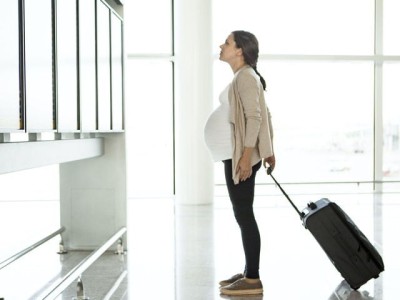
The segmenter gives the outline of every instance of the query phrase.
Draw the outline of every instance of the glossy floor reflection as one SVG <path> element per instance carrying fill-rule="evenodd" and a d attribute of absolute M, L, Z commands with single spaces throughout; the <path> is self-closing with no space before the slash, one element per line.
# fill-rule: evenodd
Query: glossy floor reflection
<path fill-rule="evenodd" d="M 132 219 L 131 229 L 139 231 L 131 234 L 138 237 L 130 241 L 131 249 L 137 255 L 130 255 L 129 264 L 129 291 L 130 299 L 175 299 L 183 300 L 244 299 L 289 299 L 304 300 L 359 299 L 390 300 L 397 299 L 397 279 L 400 274 L 400 263 L 396 257 L 400 250 L 400 242 L 395 237 L 399 225 L 400 201 L 399 194 L 344 194 L 329 196 L 331 200 L 336 202 L 349 214 L 366 236 L 371 239 L 384 258 L 386 269 L 378 280 L 371 280 L 357 291 L 352 291 L 343 280 L 309 232 L 303 228 L 295 212 L 280 196 L 256 197 L 256 213 L 262 237 L 261 275 L 264 287 L 263 296 L 243 297 L 227 297 L 219 294 L 217 282 L 241 271 L 244 265 L 239 231 L 233 217 L 228 198 L 218 198 L 213 206 L 175 206 L 175 220 L 172 215 L 173 208 L 160 201 L 150 201 L 143 203 L 132 202 L 132 211 L 137 212 Z M 296 196 L 296 202 L 301 203 L 319 199 L 309 195 Z"/>
<path fill-rule="evenodd" d="M 370 281 L 358 290 L 353 292 L 343 280 L 309 232 L 303 228 L 297 215 L 280 195 L 256 197 L 256 214 L 262 237 L 261 267 L 260 272 L 264 287 L 264 294 L 259 296 L 229 297 L 220 295 L 217 282 L 241 271 L 244 264 L 240 235 L 227 198 L 217 197 L 213 206 L 174 206 L 172 199 L 129 199 L 128 204 L 129 215 L 128 234 L 128 255 L 121 257 L 109 251 L 82 275 L 87 298 L 93 299 L 216 300 L 221 299 L 244 300 L 290 299 L 299 300 L 398 300 L 398 279 L 400 275 L 400 263 L 398 256 L 400 245 L 397 232 L 400 224 L 400 197 L 399 193 L 381 194 L 339 194 L 325 195 L 344 209 L 382 254 L 386 269 L 378 279 Z M 72 268 L 89 253 L 73 252 L 61 257 L 56 253 L 59 240 L 56 239 L 0 271 L 0 297 L 9 300 L 41 299 L 41 293 L 52 282 Z M 0 253 L 2 258 L 9 254 L 11 248 L 17 249 L 25 243 L 21 238 L 25 231 L 12 226 L 20 227 L 24 220 L 17 217 L 10 217 L 10 213 L 23 210 L 23 203 L 0 203 L 1 240 Z M 29 237 L 33 241 L 58 225 L 58 204 L 48 202 L 36 206 L 31 203 L 28 210 L 35 218 L 26 215 Z M 73 299 L 77 292 L 75 283 L 56 299 Z M 319 195 L 298 195 L 294 197 L 299 204 L 318 199 Z M 121 280 L 111 295 L 110 291 L 126 269 L 129 275 Z"/>

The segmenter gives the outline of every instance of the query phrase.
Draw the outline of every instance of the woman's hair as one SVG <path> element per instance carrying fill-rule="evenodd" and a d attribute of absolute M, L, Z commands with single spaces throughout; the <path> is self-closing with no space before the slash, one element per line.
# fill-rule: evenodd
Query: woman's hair
<path fill-rule="evenodd" d="M 252 67 L 258 76 L 259 76 L 264 90 L 266 89 L 266 83 L 264 79 L 258 71 L 257 66 L 259 50 L 258 41 L 254 34 L 241 30 L 232 32 L 237 48 L 241 48 L 243 53 L 244 59 L 247 64 Z"/>

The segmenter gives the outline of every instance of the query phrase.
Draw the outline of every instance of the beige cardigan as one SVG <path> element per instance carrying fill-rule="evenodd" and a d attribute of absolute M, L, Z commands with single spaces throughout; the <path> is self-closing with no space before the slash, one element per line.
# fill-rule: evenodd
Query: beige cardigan
<path fill-rule="evenodd" d="M 233 180 L 235 184 L 239 184 L 239 174 L 237 170 L 238 163 L 243 153 L 244 147 L 254 147 L 251 161 L 253 166 L 263 158 L 269 157 L 273 155 L 273 144 L 272 146 L 273 131 L 270 114 L 268 108 L 265 103 L 264 93 L 262 85 L 258 76 L 250 66 L 244 66 L 236 72 L 229 91 L 230 115 L 230 121 L 233 125 L 233 144 L 232 167 Z"/>

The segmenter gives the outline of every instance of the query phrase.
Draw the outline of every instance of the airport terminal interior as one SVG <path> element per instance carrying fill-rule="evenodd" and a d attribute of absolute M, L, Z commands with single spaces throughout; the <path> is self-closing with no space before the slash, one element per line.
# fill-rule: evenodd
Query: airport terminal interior
<path fill-rule="evenodd" d="M 20 0 L 3 2 L 0 18 L 0 300 L 88 299 L 155 300 L 266 300 L 275 299 L 312 300 L 393 300 L 399 298 L 398 291 L 400 241 L 398 237 L 400 205 L 400 43 L 398 38 L 400 5 L 397 0 L 279 0 L 173 0 L 126 1 L 122 0 Z M 254 210 L 261 237 L 260 277 L 263 287 L 263 294 L 229 296 L 221 294 L 218 282 L 243 271 L 245 265 L 242 241 L 225 182 L 223 163 L 213 161 L 204 141 L 204 127 L 209 116 L 220 104 L 220 94 L 234 77 L 230 66 L 220 59 L 221 46 L 231 32 L 240 29 L 254 33 L 259 43 L 258 69 L 267 82 L 265 98 L 272 117 L 274 150 L 276 165 L 273 174 L 301 212 L 308 204 L 326 198 L 340 206 L 369 240 L 384 260 L 384 271 L 355 290 L 344 279 L 263 166 L 256 176 Z"/>

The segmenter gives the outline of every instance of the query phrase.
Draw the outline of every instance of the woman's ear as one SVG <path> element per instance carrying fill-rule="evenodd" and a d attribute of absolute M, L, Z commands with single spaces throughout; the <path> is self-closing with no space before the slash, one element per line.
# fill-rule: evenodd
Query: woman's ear
<path fill-rule="evenodd" d="M 236 53 L 237 56 L 243 56 L 243 53 L 242 48 L 237 48 Z"/>

